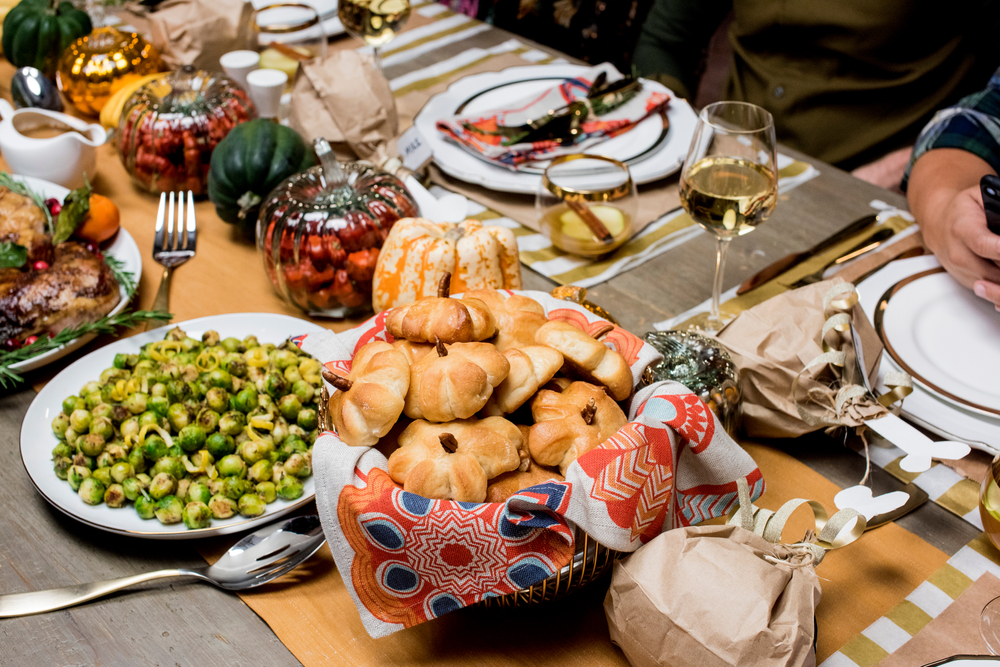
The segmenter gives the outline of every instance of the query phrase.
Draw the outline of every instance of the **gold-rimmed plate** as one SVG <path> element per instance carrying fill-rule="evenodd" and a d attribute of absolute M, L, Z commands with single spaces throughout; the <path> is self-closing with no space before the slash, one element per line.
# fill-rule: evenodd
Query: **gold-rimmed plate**
<path fill-rule="evenodd" d="M 990 303 L 976 296 L 949 276 L 942 267 L 936 267 L 902 278 L 883 293 L 875 308 L 874 325 L 890 357 L 922 387 L 939 398 L 963 408 L 991 417 L 1000 416 L 1000 315 Z"/>
<path fill-rule="evenodd" d="M 119 534 L 154 539 L 189 539 L 228 534 L 253 529 L 284 515 L 311 501 L 315 495 L 315 485 L 312 476 L 303 480 L 304 495 L 293 501 L 278 500 L 268 505 L 260 517 L 246 518 L 238 515 L 226 520 L 213 519 L 209 528 L 189 530 L 183 524 L 163 525 L 157 519 L 142 520 L 130 502 L 117 510 L 104 505 L 87 506 L 64 480 L 59 479 L 54 473 L 51 452 L 58 442 L 51 428 L 52 421 L 60 412 L 63 399 L 78 392 L 86 382 L 98 379 L 102 371 L 112 365 L 116 353 L 137 353 L 142 345 L 162 338 L 171 325 L 114 342 L 91 353 L 73 363 L 61 372 L 40 391 L 30 406 L 22 423 L 20 445 L 22 462 L 35 488 L 52 505 L 72 518 L 96 528 Z M 199 318 L 178 323 L 189 335 L 198 339 L 205 331 L 215 330 L 224 338 L 230 336 L 241 338 L 254 334 L 263 343 L 280 343 L 290 336 L 323 331 L 322 327 L 294 317 L 265 313 L 243 313 Z"/>

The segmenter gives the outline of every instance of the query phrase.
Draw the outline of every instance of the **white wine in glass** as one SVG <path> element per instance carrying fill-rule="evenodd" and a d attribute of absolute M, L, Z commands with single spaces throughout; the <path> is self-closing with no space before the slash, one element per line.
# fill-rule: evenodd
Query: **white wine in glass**
<path fill-rule="evenodd" d="M 776 153 L 773 120 L 769 112 L 755 105 L 739 102 L 718 102 L 702 109 L 683 169 L 680 182 L 680 200 L 685 209 L 697 223 L 716 236 L 717 251 L 711 310 L 703 329 L 715 333 L 723 327 L 719 304 L 729 241 L 734 237 L 746 234 L 768 219 L 775 207 L 777 195 Z"/>
<path fill-rule="evenodd" d="M 393 39 L 409 18 L 410 10 L 410 0 L 340 0 L 338 7 L 338 15 L 345 29 L 354 37 L 361 40 L 374 49 L 375 61 L 381 71 L 382 67 L 380 48 Z"/>

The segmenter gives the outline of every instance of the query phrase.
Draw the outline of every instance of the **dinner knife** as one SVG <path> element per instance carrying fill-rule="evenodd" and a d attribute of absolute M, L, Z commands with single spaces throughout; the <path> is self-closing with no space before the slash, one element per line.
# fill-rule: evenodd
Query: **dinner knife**
<path fill-rule="evenodd" d="M 772 279 L 798 264 L 856 234 L 877 222 L 877 214 L 871 214 L 858 219 L 843 229 L 822 241 L 806 251 L 790 254 L 774 262 L 751 277 L 737 289 L 737 295 L 743 294 Z"/>

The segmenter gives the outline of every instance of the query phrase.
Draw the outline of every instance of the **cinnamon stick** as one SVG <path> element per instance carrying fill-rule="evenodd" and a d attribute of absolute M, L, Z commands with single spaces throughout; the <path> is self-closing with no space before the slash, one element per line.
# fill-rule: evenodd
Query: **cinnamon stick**
<path fill-rule="evenodd" d="M 585 423 L 589 425 L 592 424 L 596 411 L 596 400 L 592 396 L 582 411 L 581 415 Z"/>
<path fill-rule="evenodd" d="M 451 273 L 449 272 L 444 273 L 439 281 L 437 296 L 441 298 L 448 298 L 450 295 L 450 291 Z"/>
<path fill-rule="evenodd" d="M 325 368 L 322 368 L 322 375 L 325 380 L 341 391 L 348 391 L 353 385 L 352 381 Z"/>
<path fill-rule="evenodd" d="M 613 241 L 613 236 L 603 223 L 591 210 L 589 206 L 582 202 L 570 200 L 564 200 L 570 209 L 577 213 L 599 241 L 603 243 L 607 243 Z"/>
<path fill-rule="evenodd" d="M 287 57 L 300 62 L 310 60 L 314 57 L 312 54 L 304 54 L 295 49 L 280 42 L 272 42 L 264 48 L 270 48 L 275 50 Z"/>
<path fill-rule="evenodd" d="M 457 440 L 453 434 L 447 433 L 443 433 L 439 435 L 439 440 L 442 446 L 448 451 L 455 454 L 458 445 Z"/>

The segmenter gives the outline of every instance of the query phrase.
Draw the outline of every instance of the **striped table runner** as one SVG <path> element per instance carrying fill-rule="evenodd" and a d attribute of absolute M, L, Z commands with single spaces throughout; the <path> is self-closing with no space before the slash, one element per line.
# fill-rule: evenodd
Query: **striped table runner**
<path fill-rule="evenodd" d="M 470 74 L 487 71 L 498 71 L 512 66 L 566 62 L 561 58 L 531 47 L 516 39 L 505 39 L 494 44 L 500 31 L 436 3 L 415 5 L 410 27 L 389 44 L 383 54 L 383 65 L 388 75 L 401 120 L 401 130 L 405 130 L 430 97 L 444 90 L 455 81 Z M 586 287 L 601 283 L 679 245 L 703 232 L 683 210 L 676 209 L 663 214 L 612 255 L 598 260 L 590 260 L 570 255 L 553 246 L 547 238 L 524 224 L 526 217 L 534 218 L 533 197 L 511 194 L 507 199 L 521 204 L 517 213 L 505 215 L 481 203 L 471 202 L 469 216 L 513 229 L 518 239 L 521 261 L 537 272 L 561 284 L 571 283 Z M 779 191 L 784 192 L 817 176 L 819 172 L 809 164 L 779 155 Z M 471 46 L 465 41 L 474 37 L 478 46 Z M 676 181 L 665 186 L 676 189 Z M 421 68 L 422 60 L 431 61 Z"/>
<path fill-rule="evenodd" d="M 873 667 L 898 649 L 947 608 L 981 576 L 986 572 L 1000 578 L 1000 554 L 984 534 L 958 551 L 946 564 L 882 617 L 845 644 L 842 648 L 824 661 L 819 667 Z M 982 652 L 983 647 L 970 647 L 968 652 Z"/>

